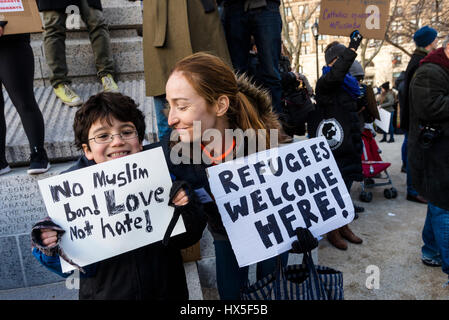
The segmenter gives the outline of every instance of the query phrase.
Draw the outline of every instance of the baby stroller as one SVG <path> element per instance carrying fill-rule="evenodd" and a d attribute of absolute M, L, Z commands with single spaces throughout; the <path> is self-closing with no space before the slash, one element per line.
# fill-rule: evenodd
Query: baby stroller
<path fill-rule="evenodd" d="M 387 170 L 387 169 L 392 163 L 384 162 L 380 156 L 380 150 L 370 129 L 365 129 L 362 133 L 363 150 L 362 159 L 362 167 L 364 179 L 361 183 L 362 190 L 359 197 L 362 202 L 372 202 L 373 193 L 365 190 L 378 186 L 384 186 L 391 185 L 391 187 L 384 189 L 384 194 L 385 198 L 390 199 L 397 197 L 397 190 L 393 186 L 393 184 Z M 374 179 L 386 180 L 388 181 L 376 183 Z"/>

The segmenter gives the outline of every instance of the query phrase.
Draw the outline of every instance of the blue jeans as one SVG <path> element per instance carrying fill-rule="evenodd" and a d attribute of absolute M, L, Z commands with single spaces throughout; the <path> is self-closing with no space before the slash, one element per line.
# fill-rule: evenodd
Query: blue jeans
<path fill-rule="evenodd" d="M 257 75 L 253 75 L 257 82 L 261 84 L 270 91 L 272 99 L 273 110 L 279 114 L 282 114 L 281 99 L 282 89 L 279 68 L 279 63 L 281 48 L 281 38 L 282 22 L 278 3 L 268 0 L 266 7 L 244 11 L 244 0 L 231 4 L 224 3 L 224 27 L 229 51 L 233 66 L 238 73 L 247 73 L 249 65 L 249 52 L 251 48 L 251 35 L 253 35 L 258 52 L 259 66 Z"/>
<path fill-rule="evenodd" d="M 390 140 L 393 140 L 394 138 L 394 128 L 393 123 L 395 112 L 393 111 L 394 112 L 389 112 L 391 113 L 390 120 L 389 128 Z M 383 135 L 383 139 L 386 140 L 387 134 L 387 132 L 384 132 Z"/>
<path fill-rule="evenodd" d="M 431 258 L 436 260 L 441 259 L 442 263 L 442 271 L 449 275 L 449 211 L 438 207 L 428 202 L 428 210 L 422 234 L 424 244 L 422 248 L 422 253 L 423 257 Z"/>
<path fill-rule="evenodd" d="M 165 98 L 165 95 L 161 95 L 159 96 L 155 96 L 154 99 L 155 110 L 157 123 L 158 131 L 158 135 L 159 141 L 166 134 L 171 131 L 171 130 L 168 124 L 168 120 L 166 115 L 165 115 L 163 111 L 167 102 Z"/>
<path fill-rule="evenodd" d="M 237 261 L 232 248 L 230 242 L 226 240 L 215 240 L 214 243 L 216 259 L 216 267 L 217 285 L 221 301 L 222 300 L 240 300 L 240 292 L 245 286 L 247 284 L 248 278 L 249 267 L 239 268 Z M 275 271 L 277 257 L 274 257 L 257 263 L 256 276 L 258 280 Z M 282 266 L 286 266 L 288 262 L 288 252 L 286 252 L 281 255 Z"/>

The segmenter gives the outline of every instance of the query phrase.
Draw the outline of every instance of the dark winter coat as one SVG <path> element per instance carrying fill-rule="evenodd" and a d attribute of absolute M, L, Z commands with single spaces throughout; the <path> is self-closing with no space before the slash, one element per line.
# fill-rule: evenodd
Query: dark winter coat
<path fill-rule="evenodd" d="M 415 73 L 410 84 L 410 124 L 408 142 L 408 159 L 413 185 L 417 192 L 424 197 L 431 203 L 445 210 L 449 210 L 449 199 L 447 195 L 449 188 L 449 60 L 441 47 L 427 56 Z M 425 148 L 419 140 L 421 127 L 427 124 L 439 129 L 441 133 L 429 148 Z"/>
<path fill-rule="evenodd" d="M 38 7 L 40 12 L 44 11 L 61 10 L 65 10 L 67 6 L 74 5 L 80 6 L 80 0 L 36 0 Z M 90 7 L 100 10 L 102 10 L 101 0 L 87 0 L 88 3 Z"/>
<path fill-rule="evenodd" d="M 409 129 L 410 114 L 409 109 L 410 108 L 409 103 L 409 88 L 411 80 L 415 72 L 419 66 L 419 62 L 427 55 L 427 51 L 422 48 L 416 48 L 412 55 L 405 72 L 404 84 L 403 85 L 402 90 L 400 90 L 400 97 L 403 102 L 400 101 L 400 117 L 401 129 L 408 131 Z"/>
<path fill-rule="evenodd" d="M 186 232 L 169 239 L 168 246 L 164 246 L 160 241 L 116 256 L 85 267 L 88 276 L 81 275 L 80 281 L 79 300 L 85 300 L 99 299 L 104 300 L 188 300 L 188 291 L 180 249 L 188 247 L 196 243 L 201 237 L 206 224 L 205 219 L 199 219 L 194 232 Z M 56 264 L 54 257 L 45 256 L 34 249 L 33 253 L 40 262 L 53 271 L 61 275 L 60 266 Z M 93 161 L 89 161 L 83 156 L 68 171 L 77 170 L 95 164 Z M 190 201 L 188 205 L 176 209 L 185 210 L 196 213 L 200 210 L 197 201 Z M 159 144 L 144 146 L 144 150 L 159 146 Z"/>
<path fill-rule="evenodd" d="M 359 118 L 358 113 L 359 106 L 357 100 L 352 97 L 342 86 L 344 79 L 357 55 L 355 52 L 349 49 L 345 49 L 342 56 L 338 58 L 334 65 L 332 66 L 331 71 L 321 76 L 316 85 L 316 99 L 317 103 L 316 110 L 309 119 L 309 133 L 310 137 L 316 137 L 318 133 L 320 119 L 317 115 L 331 115 L 338 121 L 342 128 L 344 135 L 341 139 L 339 146 L 331 149 L 343 178 L 346 181 L 360 181 L 363 179 L 361 162 L 362 144 Z"/>

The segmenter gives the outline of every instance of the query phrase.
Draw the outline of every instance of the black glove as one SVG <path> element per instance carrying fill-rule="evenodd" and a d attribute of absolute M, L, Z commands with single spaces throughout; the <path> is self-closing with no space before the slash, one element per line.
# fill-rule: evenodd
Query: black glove
<path fill-rule="evenodd" d="M 354 30 L 350 35 L 350 42 L 348 48 L 352 48 L 356 50 L 357 50 L 363 38 L 363 37 L 358 30 Z"/>
<path fill-rule="evenodd" d="M 309 252 L 314 249 L 318 246 L 318 241 L 307 228 L 304 228 L 300 227 L 295 230 L 298 240 L 295 240 L 292 244 L 292 249 L 289 251 L 292 253 L 305 254 L 303 253 Z"/>
<path fill-rule="evenodd" d="M 8 22 L 9 21 L 0 21 L 0 27 L 4 27 Z"/>
<path fill-rule="evenodd" d="M 168 245 L 171 234 L 180 216 L 182 216 L 186 230 L 186 233 L 180 235 L 181 237 L 179 242 L 183 245 L 176 245 L 177 247 L 184 248 L 196 243 L 200 239 L 207 222 L 207 218 L 203 210 L 203 208 L 196 194 L 191 186 L 187 182 L 179 180 L 175 180 L 171 188 L 169 195 L 169 205 L 175 207 L 173 216 L 165 233 L 162 243 L 166 246 Z M 172 201 L 176 194 L 181 189 L 183 188 L 190 202 L 184 206 L 177 206 L 172 203 Z"/>

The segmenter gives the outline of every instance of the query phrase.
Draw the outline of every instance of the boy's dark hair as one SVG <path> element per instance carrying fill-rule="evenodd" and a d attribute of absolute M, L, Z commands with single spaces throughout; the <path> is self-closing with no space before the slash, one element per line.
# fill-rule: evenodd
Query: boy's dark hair
<path fill-rule="evenodd" d="M 82 144 L 88 144 L 88 133 L 93 123 L 100 119 L 106 121 L 111 125 L 112 117 L 124 122 L 132 122 L 135 126 L 138 133 L 139 141 L 143 141 L 146 127 L 143 114 L 136 104 L 133 99 L 120 93 L 106 92 L 101 92 L 89 98 L 77 111 L 74 118 L 73 128 L 75 137 L 75 146 L 80 149 L 82 149 Z"/>

